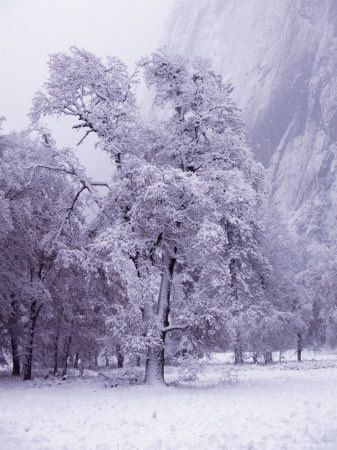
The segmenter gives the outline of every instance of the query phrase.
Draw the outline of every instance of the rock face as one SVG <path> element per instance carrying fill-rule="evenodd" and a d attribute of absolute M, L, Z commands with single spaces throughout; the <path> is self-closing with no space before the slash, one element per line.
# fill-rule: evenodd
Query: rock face
<path fill-rule="evenodd" d="M 337 0 L 178 0 L 171 14 L 164 41 L 169 51 L 190 57 L 200 55 L 212 59 L 216 70 L 221 72 L 224 78 L 234 85 L 234 97 L 240 107 L 247 126 L 248 137 L 256 156 L 269 169 L 273 186 L 271 201 L 277 204 L 287 217 L 290 226 L 300 234 L 321 242 L 331 238 L 336 229 L 337 203 Z"/>

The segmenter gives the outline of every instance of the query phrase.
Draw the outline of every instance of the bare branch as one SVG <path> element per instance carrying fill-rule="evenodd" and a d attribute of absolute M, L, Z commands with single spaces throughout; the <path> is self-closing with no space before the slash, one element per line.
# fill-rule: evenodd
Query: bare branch
<path fill-rule="evenodd" d="M 42 168 L 54 171 L 63 172 L 64 172 L 71 175 L 75 175 L 74 171 L 72 171 L 63 167 L 52 166 L 46 165 L 37 165 L 31 168 L 33 169 L 29 180 L 25 185 L 26 189 L 31 183 L 36 169 Z"/>
<path fill-rule="evenodd" d="M 104 182 L 94 181 L 90 181 L 90 184 L 93 186 L 99 186 L 108 188 L 110 191 L 110 185 L 109 187 L 108 183 Z"/>
<path fill-rule="evenodd" d="M 183 331 L 187 329 L 188 327 L 188 325 L 186 324 L 184 325 L 170 325 L 165 327 L 160 330 L 164 333 L 165 333 L 176 330 L 181 330 Z"/>
<path fill-rule="evenodd" d="M 81 145 L 86 138 L 90 133 L 95 132 L 93 131 L 95 130 L 91 129 L 87 131 L 86 132 L 79 142 L 76 144 L 77 146 Z"/>
<path fill-rule="evenodd" d="M 68 213 L 67 214 L 67 218 L 70 219 L 70 215 L 73 210 L 76 203 L 80 195 L 86 188 L 85 186 L 81 186 L 83 187 L 78 191 L 73 200 L 71 206 L 67 209 Z"/>

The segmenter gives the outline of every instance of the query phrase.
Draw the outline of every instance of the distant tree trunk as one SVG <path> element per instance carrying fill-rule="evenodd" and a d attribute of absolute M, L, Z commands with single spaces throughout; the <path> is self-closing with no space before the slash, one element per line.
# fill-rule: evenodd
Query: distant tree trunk
<path fill-rule="evenodd" d="M 72 337 L 70 334 L 66 339 L 64 344 L 63 363 L 63 367 L 62 376 L 65 376 L 67 373 L 68 362 L 70 350 L 71 345 Z"/>
<path fill-rule="evenodd" d="M 88 357 L 87 359 L 89 364 L 88 365 L 88 369 L 91 370 L 92 368 L 92 353 L 90 352 L 88 353 Z"/>
<path fill-rule="evenodd" d="M 266 351 L 262 354 L 264 354 L 264 360 L 265 364 L 268 364 L 273 362 L 272 353 L 271 351 Z"/>
<path fill-rule="evenodd" d="M 9 326 L 10 330 L 11 348 L 13 366 L 12 371 L 12 375 L 16 376 L 20 376 L 20 357 L 18 337 L 18 302 L 15 297 L 15 294 L 11 294 L 11 307 L 10 322 Z"/>
<path fill-rule="evenodd" d="M 258 352 L 253 352 L 252 357 L 254 365 L 255 364 L 258 362 L 258 358 L 259 354 Z"/>
<path fill-rule="evenodd" d="M 65 339 L 63 349 L 63 365 L 62 376 L 65 376 L 67 373 L 68 363 L 70 354 L 70 350 L 72 341 L 72 330 L 74 322 L 74 318 L 70 323 L 69 332 L 68 330 L 68 335 Z"/>
<path fill-rule="evenodd" d="M 237 364 L 242 364 L 244 363 L 242 349 L 241 345 L 238 345 L 240 346 L 234 348 L 234 363 Z"/>
<path fill-rule="evenodd" d="M 299 333 L 297 335 L 297 359 L 300 363 L 302 359 L 301 360 L 302 352 L 303 348 L 302 335 L 303 334 Z"/>
<path fill-rule="evenodd" d="M 59 337 L 59 333 L 58 333 L 55 338 L 54 347 L 54 362 L 53 375 L 57 375 L 58 367 L 58 351 Z"/>
<path fill-rule="evenodd" d="M 58 367 L 59 344 L 59 342 L 62 319 L 64 310 L 63 306 L 60 311 L 60 312 L 57 323 L 55 339 L 54 344 L 54 362 L 53 375 L 57 375 Z"/>
<path fill-rule="evenodd" d="M 79 365 L 79 352 L 76 352 L 74 362 L 74 368 L 77 369 L 78 369 Z"/>
<path fill-rule="evenodd" d="M 16 336 L 12 336 L 11 339 L 12 362 L 13 361 L 12 375 L 16 376 L 20 376 L 20 359 L 19 348 L 17 338 Z"/>
<path fill-rule="evenodd" d="M 79 376 L 82 377 L 83 377 L 84 373 L 84 362 L 83 358 L 81 358 L 79 364 Z"/>
<path fill-rule="evenodd" d="M 32 368 L 33 352 L 34 338 L 36 323 L 38 316 L 43 304 L 40 304 L 38 308 L 36 300 L 32 300 L 30 310 L 30 324 L 28 330 L 28 334 L 27 343 L 25 351 L 25 359 L 23 369 L 23 380 L 31 380 Z"/>
<path fill-rule="evenodd" d="M 136 366 L 139 367 L 140 367 L 141 363 L 141 359 L 140 356 L 137 356 L 136 359 Z"/>
<path fill-rule="evenodd" d="M 94 360 L 95 368 L 98 368 L 98 357 L 99 355 L 96 351 L 94 355 Z"/>
<path fill-rule="evenodd" d="M 121 348 L 121 346 L 120 344 L 116 344 L 116 348 L 117 362 L 117 367 L 119 368 L 123 368 L 124 364 L 124 354 Z"/>
<path fill-rule="evenodd" d="M 241 339 L 240 332 L 237 332 L 234 347 L 234 363 L 237 364 L 242 364 L 244 363 L 243 356 Z"/>
<path fill-rule="evenodd" d="M 155 315 L 161 327 L 166 328 L 169 324 L 168 320 L 170 309 L 170 298 L 173 276 L 176 260 L 176 259 L 172 257 L 169 246 L 164 244 L 163 249 L 162 263 L 163 271 L 161 278 L 161 282 L 157 305 L 157 309 Z M 145 383 L 150 385 L 157 384 L 164 384 L 164 360 L 165 362 L 164 352 L 166 332 L 160 332 L 160 347 L 151 349 L 149 351 L 146 358 L 145 373 Z M 176 253 L 176 247 L 172 252 Z"/>
<path fill-rule="evenodd" d="M 106 350 L 104 354 L 105 358 L 105 364 L 106 368 L 109 368 L 109 360 L 107 351 Z"/>

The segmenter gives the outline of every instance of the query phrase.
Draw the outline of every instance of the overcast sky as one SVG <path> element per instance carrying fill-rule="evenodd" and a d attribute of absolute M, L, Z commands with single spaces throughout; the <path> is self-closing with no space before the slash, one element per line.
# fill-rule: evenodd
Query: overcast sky
<path fill-rule="evenodd" d="M 48 54 L 68 50 L 70 46 L 74 45 L 92 52 L 102 57 L 107 55 L 118 56 L 132 69 L 133 64 L 141 56 L 147 55 L 157 48 L 161 41 L 166 20 L 174 0 L 0 0 L 1 7 L 0 20 L 0 114 L 7 118 L 4 128 L 5 132 L 23 129 L 29 122 L 27 117 L 34 92 L 41 88 L 48 75 L 47 66 Z M 63 141 L 62 126 L 56 124 L 54 129 L 59 144 L 68 146 L 69 133 Z"/>

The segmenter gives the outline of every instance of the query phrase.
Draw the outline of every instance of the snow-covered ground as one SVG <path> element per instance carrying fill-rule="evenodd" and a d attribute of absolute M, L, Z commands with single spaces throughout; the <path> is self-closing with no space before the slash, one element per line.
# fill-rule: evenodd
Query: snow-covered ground
<path fill-rule="evenodd" d="M 177 386 L 154 388 L 138 385 L 110 387 L 102 379 L 88 372 L 83 379 L 36 379 L 30 382 L 15 380 L 4 372 L 0 379 L 0 450 L 43 449 L 234 449 L 240 448 L 261 449 L 295 448 L 300 449 L 337 449 L 337 355 L 325 355 L 301 363 L 289 362 L 267 366 L 247 364 L 237 368 L 216 360 L 207 364 L 198 382 Z M 177 369 L 168 367 L 166 380 L 171 381 L 177 378 Z M 228 374 L 232 383 L 225 382 Z"/>

